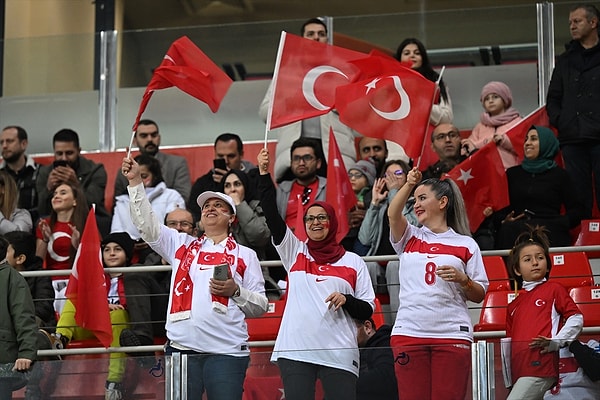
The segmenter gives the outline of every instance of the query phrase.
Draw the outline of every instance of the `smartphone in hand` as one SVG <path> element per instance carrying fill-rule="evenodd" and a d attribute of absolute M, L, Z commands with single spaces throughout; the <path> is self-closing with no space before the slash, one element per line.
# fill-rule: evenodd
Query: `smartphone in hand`
<path fill-rule="evenodd" d="M 215 266 L 213 272 L 213 279 L 215 280 L 224 281 L 228 279 L 229 271 L 229 266 L 227 263 L 223 263 Z"/>
<path fill-rule="evenodd" d="M 68 166 L 68 161 L 64 160 L 57 160 L 53 161 L 53 168 L 55 168 L 59 166 Z"/>
<path fill-rule="evenodd" d="M 218 158 L 213 160 L 213 165 L 215 169 L 227 170 L 227 167 L 225 159 L 221 158 Z"/>

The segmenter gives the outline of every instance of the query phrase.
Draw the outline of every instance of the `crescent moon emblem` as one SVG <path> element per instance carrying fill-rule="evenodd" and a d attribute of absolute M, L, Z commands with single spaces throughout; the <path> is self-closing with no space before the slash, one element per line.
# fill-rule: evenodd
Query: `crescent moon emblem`
<path fill-rule="evenodd" d="M 61 256 L 56 253 L 53 248 L 53 245 L 56 239 L 63 237 L 67 237 L 70 241 L 71 237 L 71 236 L 65 232 L 54 232 L 50 241 L 48 244 L 48 246 L 47 250 L 53 260 L 55 260 L 59 262 L 63 262 L 68 260 L 70 256 Z"/>
<path fill-rule="evenodd" d="M 404 89 L 401 82 L 400 77 L 396 76 L 388 76 L 393 80 L 394 86 L 396 90 L 400 97 L 400 106 L 395 110 L 391 112 L 385 112 L 378 109 L 370 103 L 369 104 L 372 110 L 381 117 L 388 120 L 400 120 L 404 118 L 409 115 L 411 107 L 410 102 L 408 95 Z"/>
<path fill-rule="evenodd" d="M 314 90 L 315 82 L 322 74 L 327 73 L 335 73 L 343 76 L 348 80 L 348 76 L 338 69 L 334 67 L 330 66 L 323 65 L 311 69 L 305 76 L 302 83 L 302 91 L 305 98 L 308 103 L 314 108 L 321 111 L 325 111 L 330 109 L 331 107 L 323 104 L 317 99 Z"/>
<path fill-rule="evenodd" d="M 538 299 L 535 301 L 535 305 L 539 307 L 543 306 L 545 303 L 542 299 Z"/>
<path fill-rule="evenodd" d="M 321 272 L 326 272 L 327 270 L 327 268 L 321 265 L 318 267 L 318 271 Z"/>
<path fill-rule="evenodd" d="M 176 296 L 180 296 L 184 293 L 180 291 L 179 288 L 186 280 L 185 276 L 184 278 L 177 283 L 174 289 L 175 294 Z"/>

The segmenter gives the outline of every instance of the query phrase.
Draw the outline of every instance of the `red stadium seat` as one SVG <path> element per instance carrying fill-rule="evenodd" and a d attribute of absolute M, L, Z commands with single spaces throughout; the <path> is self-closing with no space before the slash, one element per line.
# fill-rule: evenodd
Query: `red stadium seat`
<path fill-rule="evenodd" d="M 507 291 L 511 289 L 508 272 L 502 256 L 483 256 L 484 265 L 487 275 L 489 282 L 489 286 L 488 291 Z"/>
<path fill-rule="evenodd" d="M 515 297 L 514 291 L 488 291 L 485 296 L 480 316 L 479 323 L 475 325 L 474 332 L 491 331 L 501 331 L 506 329 L 506 310 L 507 306 Z"/>
<path fill-rule="evenodd" d="M 280 301 L 270 302 L 268 311 L 260 317 L 256 318 L 247 318 L 246 321 L 248 327 L 249 339 L 251 341 L 260 341 L 275 340 L 277 336 L 281 322 L 281 320 L 285 306 L 285 300 L 278 300 Z"/>
<path fill-rule="evenodd" d="M 580 232 L 575 243 L 576 246 L 583 246 L 600 245 L 600 219 L 593 219 L 591 220 L 582 220 L 581 225 Z M 600 252 L 587 252 L 589 258 L 600 258 Z"/>
<path fill-rule="evenodd" d="M 584 326 L 588 327 L 595 326 L 600 326 L 600 287 L 596 286 L 585 286 L 583 287 L 575 287 L 570 290 L 570 295 L 577 305 L 583 314 L 584 318 Z"/>
<path fill-rule="evenodd" d="M 585 252 L 569 252 L 565 253 L 551 253 L 550 255 L 552 266 L 550 273 L 550 278 L 566 287 L 567 289 L 580 286 L 592 286 L 594 282 L 592 271 L 588 258 Z"/>
<path fill-rule="evenodd" d="M 385 324 L 384 315 L 384 314 L 380 300 L 376 297 L 375 300 L 375 308 L 372 317 L 374 323 L 377 328 Z"/>

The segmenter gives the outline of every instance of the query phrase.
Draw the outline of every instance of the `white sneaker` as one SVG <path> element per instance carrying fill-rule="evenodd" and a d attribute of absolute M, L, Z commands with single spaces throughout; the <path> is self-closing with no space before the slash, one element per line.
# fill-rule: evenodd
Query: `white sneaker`
<path fill-rule="evenodd" d="M 121 384 L 118 382 L 111 382 L 107 381 L 106 383 L 105 390 L 105 400 L 122 400 L 123 398 L 121 387 Z"/>

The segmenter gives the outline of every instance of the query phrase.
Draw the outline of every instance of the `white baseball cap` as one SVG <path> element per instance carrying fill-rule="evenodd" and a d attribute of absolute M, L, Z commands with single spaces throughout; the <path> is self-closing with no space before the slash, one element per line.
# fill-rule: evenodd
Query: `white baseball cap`
<path fill-rule="evenodd" d="M 224 200 L 230 206 L 232 210 L 234 215 L 236 214 L 236 207 L 234 202 L 232 198 L 224 193 L 211 191 L 206 191 L 202 193 L 197 197 L 197 203 L 200 207 L 202 209 L 206 201 L 213 198 L 218 198 Z"/>

